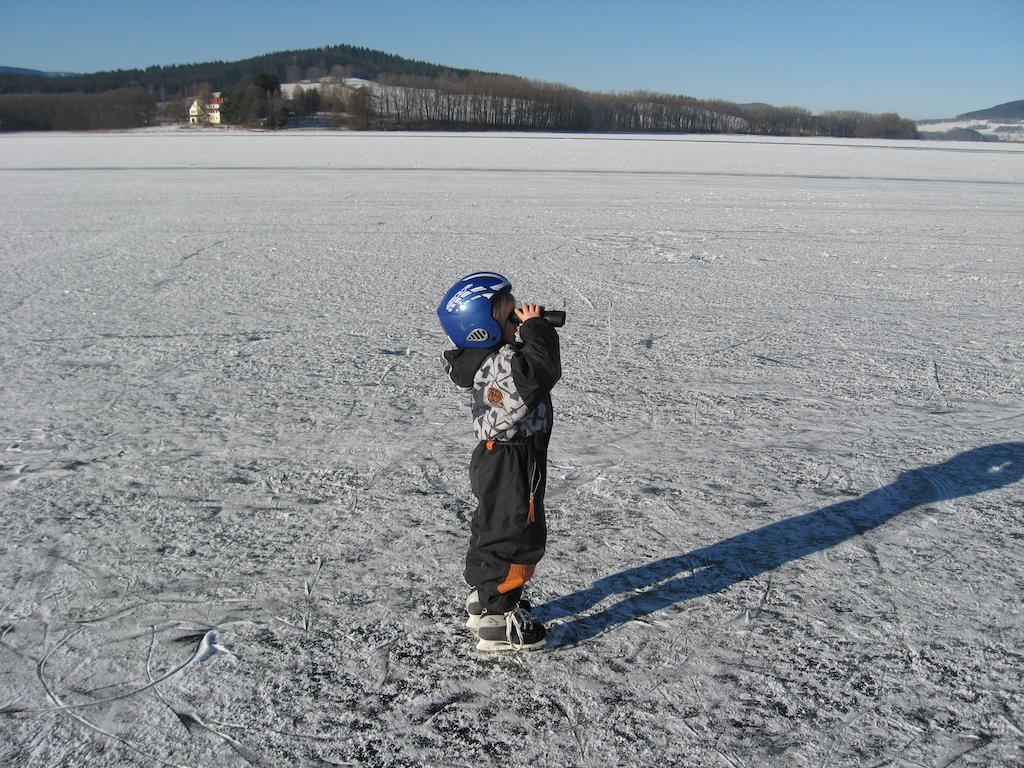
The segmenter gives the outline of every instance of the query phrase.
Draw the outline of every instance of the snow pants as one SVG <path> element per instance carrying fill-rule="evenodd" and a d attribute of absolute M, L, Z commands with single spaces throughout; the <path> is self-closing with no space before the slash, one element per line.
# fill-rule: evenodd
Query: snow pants
<path fill-rule="evenodd" d="M 478 504 L 471 523 L 471 535 L 464 576 L 469 585 L 477 588 L 484 613 L 504 613 L 512 610 L 520 600 L 524 585 L 532 576 L 536 565 L 544 555 L 546 543 L 546 526 L 544 502 L 549 434 L 536 434 L 514 442 L 481 441 L 474 450 L 470 466 L 471 487 Z"/>

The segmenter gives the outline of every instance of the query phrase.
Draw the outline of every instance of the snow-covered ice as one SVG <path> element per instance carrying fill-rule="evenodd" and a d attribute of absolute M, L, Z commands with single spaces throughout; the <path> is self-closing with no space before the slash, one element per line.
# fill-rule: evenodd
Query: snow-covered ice
<path fill-rule="evenodd" d="M 1024 747 L 1024 530 L 1024 146 L 699 137 L 190 132 L 0 137 L 0 505 L 0 763 L 7 765 L 679 765 L 684 766 L 1021 765 Z M 472 444 L 467 402 L 443 377 L 435 303 L 455 278 L 480 267 L 508 273 L 520 298 L 568 310 L 549 476 L 550 546 L 529 595 L 551 630 L 552 649 L 526 656 L 480 656 L 463 626 L 461 567 L 472 504 L 466 469 Z"/>

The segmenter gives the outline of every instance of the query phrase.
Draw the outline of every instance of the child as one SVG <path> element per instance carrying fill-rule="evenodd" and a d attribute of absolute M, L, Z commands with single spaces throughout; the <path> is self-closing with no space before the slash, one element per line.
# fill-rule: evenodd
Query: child
<path fill-rule="evenodd" d="M 546 548 L 546 527 L 544 505 L 547 453 L 553 419 L 549 392 L 561 376 L 558 334 L 533 303 L 516 308 L 509 281 L 499 274 L 486 272 L 465 276 L 448 291 L 437 310 L 442 326 L 457 349 L 444 352 L 445 367 L 454 384 L 473 391 L 473 419 L 478 442 L 470 463 L 471 487 L 479 503 L 473 517 L 464 577 L 473 590 L 467 600 L 468 626 L 477 630 L 479 651 L 537 649 L 545 643 L 545 627 L 531 618 L 529 602 L 521 599 L 524 584 L 530 579 Z"/>

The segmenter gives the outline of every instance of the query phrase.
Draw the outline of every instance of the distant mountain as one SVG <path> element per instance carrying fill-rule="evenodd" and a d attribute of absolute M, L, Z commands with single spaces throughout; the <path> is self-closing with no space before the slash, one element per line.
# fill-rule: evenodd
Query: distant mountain
<path fill-rule="evenodd" d="M 4 66 L 0 66 L 0 73 L 11 74 L 41 76 L 46 76 L 45 72 L 36 70 Z"/>
<path fill-rule="evenodd" d="M 957 119 L 970 120 L 980 120 L 984 119 L 999 120 L 1024 120 L 1024 100 L 1018 100 L 998 105 L 986 109 L 959 115 Z"/>
<path fill-rule="evenodd" d="M 60 77 L 73 75 L 69 73 L 48 72 L 30 69 L 2 66 L 0 66 L 0 74 L 7 74 L 22 75 L 38 77 Z"/>
<path fill-rule="evenodd" d="M 442 66 L 370 49 L 344 45 L 321 48 L 281 51 L 232 62 L 216 61 L 181 65 L 153 66 L 143 69 L 109 71 L 55 78 L 44 73 L 27 73 L 0 70 L 0 93 L 59 92 L 95 93 L 129 87 L 143 87 L 158 95 L 183 92 L 199 84 L 206 84 L 214 91 L 227 89 L 247 77 L 254 78 L 260 75 L 272 75 L 281 83 L 303 78 L 312 69 L 326 75 L 338 67 L 346 76 L 374 80 L 384 75 L 400 75 L 436 78 L 444 75 L 460 79 L 482 74 L 496 74 Z"/>

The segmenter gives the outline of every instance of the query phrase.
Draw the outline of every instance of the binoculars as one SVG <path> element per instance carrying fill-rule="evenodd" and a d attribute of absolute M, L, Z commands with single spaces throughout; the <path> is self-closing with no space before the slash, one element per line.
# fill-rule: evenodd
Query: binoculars
<path fill-rule="evenodd" d="M 541 317 L 554 327 L 563 327 L 566 320 L 566 312 L 558 310 L 547 310 L 541 305 Z"/>
<path fill-rule="evenodd" d="M 541 313 L 541 317 L 554 327 L 560 327 L 564 326 L 566 318 L 566 312 L 559 310 L 546 310 L 542 304 L 539 308 Z M 517 324 L 520 322 L 517 315 L 514 313 L 509 317 Z"/>

